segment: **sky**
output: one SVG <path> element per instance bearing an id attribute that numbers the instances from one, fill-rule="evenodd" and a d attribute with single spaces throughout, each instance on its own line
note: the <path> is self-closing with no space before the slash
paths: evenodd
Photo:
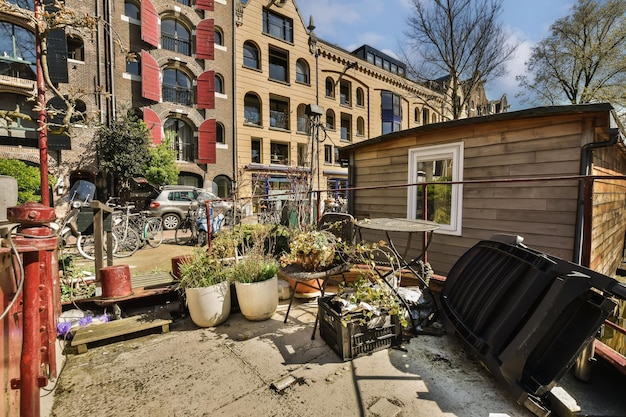
<path id="1" fill-rule="evenodd" d="M 316 36 L 351 52 L 363 44 L 367 44 L 397 58 L 408 29 L 407 18 L 413 14 L 413 0 L 295 0 L 306 26 L 309 22 L 309 16 L 313 16 Z M 515 56 L 507 65 L 508 74 L 486 86 L 487 96 L 490 100 L 499 99 L 505 92 L 511 106 L 510 111 L 520 110 L 529 106 L 520 104 L 515 97 L 519 89 L 514 77 L 524 73 L 524 63 L 529 57 L 532 46 L 542 39 L 549 35 L 549 26 L 558 19 L 567 16 L 576 0 L 504 0 L 500 22 L 508 32 L 510 39 L 519 44 Z"/>

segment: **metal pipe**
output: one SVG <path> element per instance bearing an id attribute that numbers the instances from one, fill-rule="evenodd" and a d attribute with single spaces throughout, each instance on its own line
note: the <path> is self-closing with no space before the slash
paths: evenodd
<path id="1" fill-rule="evenodd" d="M 580 181 L 578 189 L 578 200 L 575 227 L 575 231 L 573 253 L 573 257 L 572 262 L 580 264 L 583 259 L 583 252 L 585 220 L 585 181 Z M 583 176 L 588 176 L 591 169 L 593 150 L 614 146 L 617 142 L 619 135 L 619 129 L 613 128 L 609 130 L 609 140 L 602 142 L 594 142 L 583 145 L 581 152 L 581 158 L 579 175 Z"/>

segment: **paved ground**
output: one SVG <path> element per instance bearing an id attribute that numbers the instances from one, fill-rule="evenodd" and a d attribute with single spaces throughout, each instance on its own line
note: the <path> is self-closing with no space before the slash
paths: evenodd
<path id="1" fill-rule="evenodd" d="M 400 349 L 387 349 L 349 361 L 343 362 L 318 335 L 311 341 L 311 333 L 317 309 L 315 301 L 299 301 L 284 325 L 286 302 L 282 301 L 274 317 L 264 322 L 248 322 L 235 310 L 226 323 L 215 328 L 199 329 L 187 317 L 174 320 L 169 333 L 147 335 L 97 347 L 81 355 L 69 355 L 53 395 L 47 397 L 42 415 L 58 417 L 71 415 L 108 416 L 297 416 L 340 416 L 487 417 L 525 417 L 533 415 L 516 403 L 466 351 L 454 335 L 413 337 Z M 583 409 L 577 413 L 565 413 L 559 415 L 596 416 L 624 416 L 626 408 L 624 397 L 626 383 L 623 376 L 612 375 L 609 384 L 615 391 L 606 398 L 607 380 L 597 373 L 591 384 L 582 384 L 569 375 L 563 380 L 565 391 L 576 395 L 572 401 Z M 169 244 L 156 249 L 144 249 L 125 261 L 134 273 L 158 270 L 169 272 L 172 257 L 192 249 Z"/>

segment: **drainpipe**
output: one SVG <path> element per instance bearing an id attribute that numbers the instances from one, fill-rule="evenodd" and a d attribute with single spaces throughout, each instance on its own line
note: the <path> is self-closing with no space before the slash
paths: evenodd
<path id="1" fill-rule="evenodd" d="M 577 210 L 573 258 L 573 262 L 579 264 L 583 261 L 583 254 L 584 250 L 583 245 L 584 230 L 590 226 L 591 219 L 590 218 L 591 213 L 586 213 L 585 206 L 585 185 L 586 181 L 579 181 Z M 584 145 L 581 150 L 581 156 L 580 175 L 585 176 L 589 175 L 591 171 L 593 152 L 596 149 L 611 147 L 617 144 L 620 133 L 618 128 L 609 128 L 609 140 L 602 142 L 595 142 Z M 590 265 L 582 265 L 587 267 Z"/>
<path id="2" fill-rule="evenodd" d="M 232 1 L 232 35 L 231 33 L 232 62 L 231 76 L 232 82 L 232 92 L 231 94 L 233 130 L 232 139 L 233 147 L 232 154 L 233 176 L 233 184 L 235 188 L 238 180 L 237 172 L 238 168 L 237 161 L 237 107 L 236 84 L 236 60 L 237 56 L 236 47 L 236 32 L 237 28 L 236 19 L 236 1 Z"/>

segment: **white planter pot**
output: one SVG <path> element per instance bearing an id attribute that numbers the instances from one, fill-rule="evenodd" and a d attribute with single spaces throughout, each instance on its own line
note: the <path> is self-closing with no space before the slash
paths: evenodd
<path id="1" fill-rule="evenodd" d="M 278 304 L 278 280 L 276 275 L 272 278 L 263 282 L 249 283 L 245 283 L 235 282 L 238 303 L 241 312 L 246 319 L 253 321 L 265 320 L 271 318 L 276 311 Z"/>
<path id="2" fill-rule="evenodd" d="M 197 288 L 188 288 L 185 290 L 188 309 L 192 320 L 198 327 L 211 327 L 216 326 L 224 322 L 229 316 L 231 307 L 230 288 L 230 284 L 227 280 L 209 287 Z"/>

